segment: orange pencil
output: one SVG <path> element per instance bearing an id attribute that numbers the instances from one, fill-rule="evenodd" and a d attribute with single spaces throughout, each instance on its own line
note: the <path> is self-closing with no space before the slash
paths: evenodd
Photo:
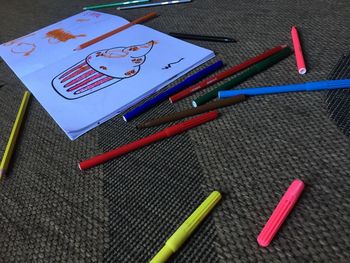
<path id="1" fill-rule="evenodd" d="M 100 36 L 86 42 L 80 45 L 75 49 L 73 50 L 79 50 L 83 49 L 100 41 L 111 36 L 128 28 L 136 24 L 144 22 L 148 20 L 157 16 L 158 15 L 156 12 L 152 12 L 148 14 L 131 22 L 120 27 L 116 29 L 106 33 Z"/>

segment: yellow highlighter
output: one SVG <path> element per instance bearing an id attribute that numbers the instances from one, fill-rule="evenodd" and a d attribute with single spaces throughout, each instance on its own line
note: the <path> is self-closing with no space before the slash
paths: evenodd
<path id="1" fill-rule="evenodd" d="M 203 220 L 215 206 L 221 198 L 221 194 L 217 191 L 213 191 L 207 198 L 177 230 L 167 241 L 163 247 L 155 256 L 149 263 L 159 263 L 166 262 L 171 255 L 177 251 L 192 233 L 196 228 Z"/>
<path id="2" fill-rule="evenodd" d="M 17 114 L 15 122 L 12 129 L 8 143 L 6 147 L 5 152 L 0 165 L 0 179 L 5 174 L 9 164 L 11 157 L 16 141 L 20 128 L 26 109 L 30 97 L 30 93 L 27 91 L 25 91 L 20 107 Z"/>

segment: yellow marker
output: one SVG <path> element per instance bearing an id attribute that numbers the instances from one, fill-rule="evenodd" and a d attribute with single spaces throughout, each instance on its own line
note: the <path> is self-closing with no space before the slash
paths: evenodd
<path id="1" fill-rule="evenodd" d="M 167 241 L 164 246 L 155 256 L 149 263 L 159 263 L 166 262 L 171 255 L 177 251 L 192 233 L 196 228 L 203 220 L 215 206 L 221 198 L 221 194 L 217 191 L 213 191 L 207 198 L 177 230 Z"/>
<path id="2" fill-rule="evenodd" d="M 17 114 L 15 122 L 11 132 L 9 140 L 7 145 L 5 151 L 3 158 L 0 165 L 0 179 L 6 173 L 11 157 L 16 141 L 19 131 L 25 112 L 30 96 L 30 94 L 27 90 L 24 94 L 19 110 Z"/>

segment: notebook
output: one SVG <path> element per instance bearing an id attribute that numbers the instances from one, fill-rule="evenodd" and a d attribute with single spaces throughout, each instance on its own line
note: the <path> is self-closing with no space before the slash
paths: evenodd
<path id="1" fill-rule="evenodd" d="M 128 23 L 128 21 L 120 17 L 93 11 L 85 11 L 32 33 L 0 45 L 0 55 L 72 141 L 98 125 L 115 116 L 156 91 L 215 56 L 213 51 L 177 39 L 142 25 L 135 25 L 110 37 L 81 50 L 73 51 L 76 47 L 85 42 Z"/>

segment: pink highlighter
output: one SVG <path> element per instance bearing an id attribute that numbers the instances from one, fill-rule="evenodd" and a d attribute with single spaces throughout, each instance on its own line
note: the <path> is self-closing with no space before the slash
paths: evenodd
<path id="1" fill-rule="evenodd" d="M 293 26 L 291 32 L 294 49 L 295 54 L 296 58 L 297 66 L 299 74 L 305 74 L 306 72 L 306 68 L 302 50 L 299 37 L 297 30 L 295 26 Z"/>
<path id="2" fill-rule="evenodd" d="M 290 212 L 296 203 L 304 188 L 304 184 L 301 180 L 297 179 L 292 182 L 287 191 L 283 196 L 264 227 L 258 237 L 257 241 L 261 247 L 267 247 L 270 243 L 287 217 Z"/>

